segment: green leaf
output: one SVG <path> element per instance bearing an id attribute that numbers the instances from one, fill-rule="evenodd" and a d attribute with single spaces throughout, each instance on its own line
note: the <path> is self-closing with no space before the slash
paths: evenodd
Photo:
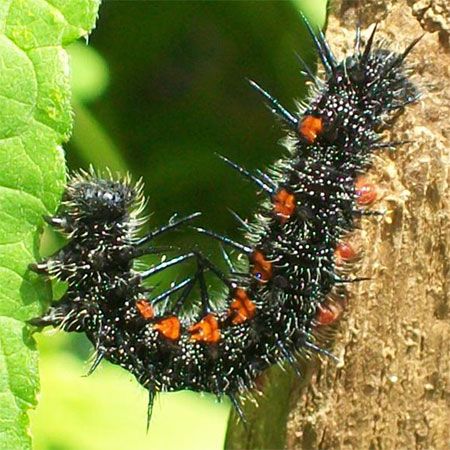
<path id="1" fill-rule="evenodd" d="M 95 21 L 99 0 L 1 0 L 0 6 L 0 264 L 0 449 L 31 449 L 31 441 L 28 431 L 27 409 L 35 406 L 38 388 L 37 356 L 29 330 L 24 321 L 40 314 L 42 306 L 40 300 L 48 300 L 51 294 L 48 285 L 28 270 L 28 264 L 38 258 L 39 235 L 35 232 L 43 226 L 43 215 L 55 213 L 65 182 L 65 163 L 61 144 L 68 139 L 72 126 L 68 56 L 63 46 L 88 33 Z"/>

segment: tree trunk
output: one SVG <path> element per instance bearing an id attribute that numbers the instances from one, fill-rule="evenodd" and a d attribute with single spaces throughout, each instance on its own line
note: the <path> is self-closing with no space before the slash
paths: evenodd
<path id="1" fill-rule="evenodd" d="M 279 388 L 280 373 L 269 373 L 265 379 L 267 398 L 260 401 L 262 408 L 252 410 L 248 427 L 231 425 L 226 448 L 350 449 L 450 449 L 450 386 L 449 257 L 450 229 L 449 225 L 450 109 L 450 57 L 449 53 L 450 9 L 448 0 L 367 0 L 359 2 L 345 0 L 333 3 L 327 33 L 331 46 L 341 56 L 352 48 L 356 24 L 359 20 L 364 31 L 371 23 L 379 22 L 378 36 L 391 43 L 393 49 L 402 50 L 414 38 L 426 33 L 408 58 L 413 70 L 413 78 L 420 88 L 424 98 L 416 105 L 408 108 L 387 134 L 386 139 L 412 141 L 393 152 L 379 152 L 369 178 L 378 186 L 379 196 L 376 208 L 386 210 L 385 216 L 365 218 L 353 238 L 364 256 L 355 275 L 372 280 L 351 285 L 348 307 L 339 325 L 333 352 L 344 361 L 338 367 L 330 360 L 318 364 L 309 383 L 300 387 L 290 374 Z M 292 408 L 286 427 L 283 414 L 280 422 L 275 404 L 290 401 Z"/>

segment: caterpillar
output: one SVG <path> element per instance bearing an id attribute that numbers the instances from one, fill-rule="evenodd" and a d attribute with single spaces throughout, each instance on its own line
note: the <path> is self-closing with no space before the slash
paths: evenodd
<path id="1" fill-rule="evenodd" d="M 149 392 L 149 418 L 156 392 L 164 391 L 193 390 L 228 396 L 242 419 L 241 398 L 254 387 L 256 378 L 271 365 L 287 361 L 295 367 L 299 357 L 317 353 L 333 357 L 322 344 L 316 330 L 335 322 L 342 312 L 346 296 L 346 283 L 361 280 L 347 277 L 346 264 L 356 257 L 355 251 L 346 240 L 361 215 L 377 213 L 366 208 L 377 198 L 374 186 L 364 181 L 363 175 L 370 166 L 374 151 L 385 148 L 395 148 L 403 142 L 384 142 L 380 133 L 390 117 L 419 98 L 419 92 L 411 81 L 405 59 L 419 39 L 414 39 L 401 54 L 381 47 L 375 41 L 376 25 L 364 45 L 357 29 L 353 54 L 338 62 L 322 32 L 315 32 L 305 20 L 323 67 L 324 77 L 318 77 L 303 61 L 303 73 L 313 85 L 309 101 L 294 115 L 254 81 L 249 82 L 264 98 L 269 108 L 288 130 L 287 155 L 265 172 L 251 172 L 222 156 L 223 160 L 260 190 L 265 197 L 250 223 L 238 218 L 246 233 L 242 243 L 200 227 L 194 228 L 246 257 L 246 264 L 235 267 L 225 248 L 224 255 L 230 269 L 226 273 L 199 251 L 195 249 L 161 262 L 143 271 L 134 269 L 134 260 L 146 254 L 159 254 L 171 249 L 153 245 L 156 238 L 196 219 L 199 212 L 183 218 L 174 217 L 165 225 L 141 237 L 143 199 L 142 184 L 98 175 L 93 171 L 74 174 L 69 180 L 58 214 L 45 220 L 68 237 L 68 244 L 51 257 L 29 267 L 36 272 L 68 282 L 67 292 L 43 316 L 30 320 L 33 325 L 59 327 L 67 331 L 84 332 L 95 348 L 97 356 L 89 372 L 93 372 L 103 358 L 128 370 Z M 193 274 L 156 295 L 144 282 L 156 274 L 189 260 L 195 261 L 196 268 Z M 208 288 L 206 273 L 216 276 L 224 287 L 224 296 L 213 303 Z M 184 304 L 196 291 L 200 299 L 190 315 L 181 313 Z"/>

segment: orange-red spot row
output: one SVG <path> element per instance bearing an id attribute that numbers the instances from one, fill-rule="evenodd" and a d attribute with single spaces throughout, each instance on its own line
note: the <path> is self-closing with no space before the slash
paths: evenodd
<path id="1" fill-rule="evenodd" d="M 327 302 L 317 306 L 316 315 L 315 319 L 317 326 L 321 326 L 330 325 L 337 321 L 341 316 L 343 312 L 343 306 L 335 302 Z"/>
<path id="2" fill-rule="evenodd" d="M 271 262 L 267 260 L 262 252 L 258 250 L 255 250 L 250 257 L 250 260 L 252 264 L 252 272 L 255 277 L 262 283 L 268 282 L 271 278 L 273 273 L 272 264 Z"/>
<path id="3" fill-rule="evenodd" d="M 171 316 L 159 320 L 153 325 L 154 329 L 158 331 L 162 335 L 168 339 L 174 341 L 179 339 L 181 334 L 181 327 L 180 320 L 175 316 Z"/>
<path id="4" fill-rule="evenodd" d="M 337 246 L 335 250 L 335 256 L 337 265 L 338 264 L 343 264 L 341 263 L 352 261 L 356 256 L 356 252 L 352 246 L 347 242 L 340 242 Z"/>
<path id="5" fill-rule="evenodd" d="M 136 301 L 136 307 L 143 318 L 147 320 L 155 318 L 154 317 L 154 310 L 152 306 L 147 300 L 143 298 Z"/>
<path id="6" fill-rule="evenodd" d="M 303 119 L 299 121 L 298 130 L 299 133 L 307 142 L 312 143 L 314 142 L 323 130 L 324 127 L 322 118 L 311 115 L 306 115 Z"/>
<path id="7" fill-rule="evenodd" d="M 256 312 L 256 305 L 252 302 L 248 296 L 247 292 L 241 288 L 237 288 L 234 293 L 234 296 L 231 303 L 229 311 L 229 316 L 233 324 L 237 325 L 243 323 L 248 320 L 253 318 Z"/>
<path id="8" fill-rule="evenodd" d="M 355 184 L 357 200 L 356 198 L 357 203 L 362 206 L 366 206 L 372 204 L 376 200 L 377 196 L 377 189 L 374 183 L 369 183 L 362 177 L 357 179 Z"/>
<path id="9" fill-rule="evenodd" d="M 191 340 L 198 342 L 217 343 L 220 339 L 220 333 L 219 324 L 216 317 L 212 314 L 207 314 L 201 321 L 189 327 L 188 331 L 191 335 Z"/>
<path id="10" fill-rule="evenodd" d="M 248 320 L 253 318 L 256 312 L 256 306 L 250 298 L 245 290 L 241 288 L 235 288 L 228 313 L 228 317 L 235 326 L 243 323 Z M 190 326 L 188 329 L 192 341 L 214 344 L 221 340 L 220 324 L 215 315 L 210 313 L 203 317 L 200 321 Z M 158 319 L 156 319 L 152 327 L 168 340 L 177 341 L 181 336 L 181 324 L 179 318 L 175 316 L 171 316 Z M 154 310 L 150 303 L 145 299 L 139 299 L 136 303 L 136 308 L 144 319 L 150 320 L 155 318 Z"/>
<path id="11" fill-rule="evenodd" d="M 281 223 L 285 223 L 293 214 L 295 210 L 296 206 L 296 200 L 293 194 L 288 192 L 285 188 L 281 188 L 273 197 L 273 203 L 274 211 Z"/>

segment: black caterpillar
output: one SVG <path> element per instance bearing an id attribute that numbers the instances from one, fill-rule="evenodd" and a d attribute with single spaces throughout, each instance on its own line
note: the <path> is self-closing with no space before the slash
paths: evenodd
<path id="1" fill-rule="evenodd" d="M 196 228 L 249 257 L 247 267 L 235 268 L 227 256 L 231 271 L 225 273 L 198 251 L 191 251 L 163 262 L 143 272 L 133 270 L 133 259 L 162 250 L 152 244 L 156 237 L 192 220 L 197 214 L 177 219 L 141 238 L 139 214 L 143 207 L 142 186 L 82 172 L 70 178 L 58 216 L 46 220 L 69 237 L 69 243 L 55 255 L 31 267 L 36 271 L 68 282 L 68 288 L 62 300 L 54 304 L 45 315 L 32 321 L 35 326 L 56 325 L 67 331 L 84 332 L 95 347 L 97 356 L 91 371 L 104 358 L 129 370 L 149 392 L 149 414 L 156 392 L 190 389 L 228 396 L 241 415 L 240 395 L 254 387 L 256 377 L 273 364 L 287 361 L 295 365 L 298 357 L 317 352 L 328 354 L 315 334 L 317 327 L 334 322 L 340 314 L 345 297 L 345 283 L 358 280 L 347 278 L 341 264 L 355 257 L 355 252 L 345 240 L 362 214 L 372 214 L 363 207 L 375 200 L 374 188 L 359 178 L 370 166 L 373 150 L 398 146 L 402 142 L 382 142 L 379 132 L 392 113 L 419 99 L 418 91 L 409 80 L 404 60 L 418 40 L 414 40 L 401 54 L 375 47 L 374 40 L 376 26 L 363 47 L 357 30 L 354 53 L 340 62 L 336 60 L 322 33 L 316 34 L 307 24 L 324 68 L 325 78 L 319 80 L 305 64 L 304 73 L 314 85 L 311 101 L 295 116 L 255 83 L 250 82 L 265 98 L 270 108 L 289 129 L 289 154 L 265 173 L 259 171 L 254 175 L 227 159 L 222 158 L 267 195 L 251 223 L 240 221 L 246 232 L 244 245 L 203 228 Z M 143 284 L 144 280 L 161 271 L 191 258 L 196 262 L 196 273 L 156 296 Z M 224 298 L 216 308 L 211 302 L 205 277 L 206 271 L 218 277 L 227 289 Z M 181 308 L 195 287 L 200 294 L 199 308 L 188 318 L 180 315 Z"/>

